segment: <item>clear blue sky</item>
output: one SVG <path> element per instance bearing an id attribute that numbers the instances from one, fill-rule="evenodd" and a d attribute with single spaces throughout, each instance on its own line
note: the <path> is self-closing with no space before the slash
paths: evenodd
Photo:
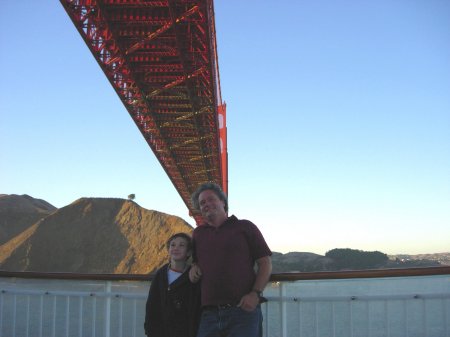
<path id="1" fill-rule="evenodd" d="M 222 95 L 227 104 L 230 212 L 257 223 L 274 252 L 307 251 L 322 254 L 334 247 L 382 251 L 386 253 L 426 253 L 450 251 L 450 2 L 445 0 L 309 1 L 300 0 L 258 1 L 227 0 L 215 2 L 216 22 Z M 22 0 L 0 2 L 0 60 L 2 71 L 0 86 L 0 193 L 29 195 L 46 200 L 57 207 L 63 207 L 82 197 L 125 197 L 134 192 L 140 206 L 180 216 L 194 225 L 184 204 L 68 17 L 58 0 Z"/>

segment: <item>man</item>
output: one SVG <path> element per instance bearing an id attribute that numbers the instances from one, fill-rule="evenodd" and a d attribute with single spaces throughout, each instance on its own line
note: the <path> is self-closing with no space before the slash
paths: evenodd
<path id="1" fill-rule="evenodd" d="M 202 312 L 200 325 L 197 337 L 257 337 L 262 336 L 262 315 L 260 305 L 262 293 L 269 279 L 272 268 L 270 256 L 271 252 L 258 228 L 251 222 L 247 220 L 240 220 L 233 216 L 228 217 L 228 202 L 226 196 L 218 185 L 213 183 L 207 183 L 200 186 L 192 196 L 193 206 L 201 212 L 206 224 L 196 227 L 193 233 L 193 252 L 194 264 L 189 275 L 192 282 L 197 282 L 201 279 Z"/>

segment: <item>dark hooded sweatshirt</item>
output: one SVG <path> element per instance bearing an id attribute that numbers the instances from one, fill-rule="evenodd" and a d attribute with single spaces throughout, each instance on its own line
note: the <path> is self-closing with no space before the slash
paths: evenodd
<path id="1" fill-rule="evenodd" d="M 191 283 L 189 279 L 189 269 L 187 270 L 169 285 L 168 282 L 168 263 L 158 270 L 152 281 L 146 305 L 146 311 L 144 327 L 147 337 L 195 337 L 197 332 L 200 316 L 200 290 L 199 283 L 195 284 Z"/>

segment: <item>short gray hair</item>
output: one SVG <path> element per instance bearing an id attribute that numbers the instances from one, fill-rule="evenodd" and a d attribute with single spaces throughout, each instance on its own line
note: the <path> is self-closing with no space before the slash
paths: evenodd
<path id="1" fill-rule="evenodd" d="M 195 192 L 192 195 L 191 199 L 193 206 L 196 210 L 200 210 L 199 200 L 199 196 L 203 191 L 210 190 L 214 192 L 217 196 L 218 198 L 224 202 L 225 206 L 224 205 L 225 212 L 228 212 L 228 201 L 227 197 L 220 186 L 218 184 L 210 182 L 208 182 L 199 186 Z"/>

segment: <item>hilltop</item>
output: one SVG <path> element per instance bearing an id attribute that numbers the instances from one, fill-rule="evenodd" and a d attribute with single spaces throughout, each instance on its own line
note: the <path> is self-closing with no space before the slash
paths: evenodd
<path id="1" fill-rule="evenodd" d="M 55 211 L 32 224 L 0 247 L 0 268 L 4 270 L 25 271 L 93 273 L 149 273 L 168 261 L 165 243 L 170 236 L 177 232 L 184 232 L 191 233 L 193 228 L 181 218 L 156 211 L 144 209 L 134 202 L 129 200 L 108 198 L 81 198 L 69 205 Z"/>
<path id="2" fill-rule="evenodd" d="M 5 243 L 17 235 L 22 232 L 41 219 L 54 212 L 57 208 L 44 200 L 32 198 L 28 195 L 18 195 L 14 194 L 8 195 L 4 194 L 0 194 L 0 245 Z"/>

